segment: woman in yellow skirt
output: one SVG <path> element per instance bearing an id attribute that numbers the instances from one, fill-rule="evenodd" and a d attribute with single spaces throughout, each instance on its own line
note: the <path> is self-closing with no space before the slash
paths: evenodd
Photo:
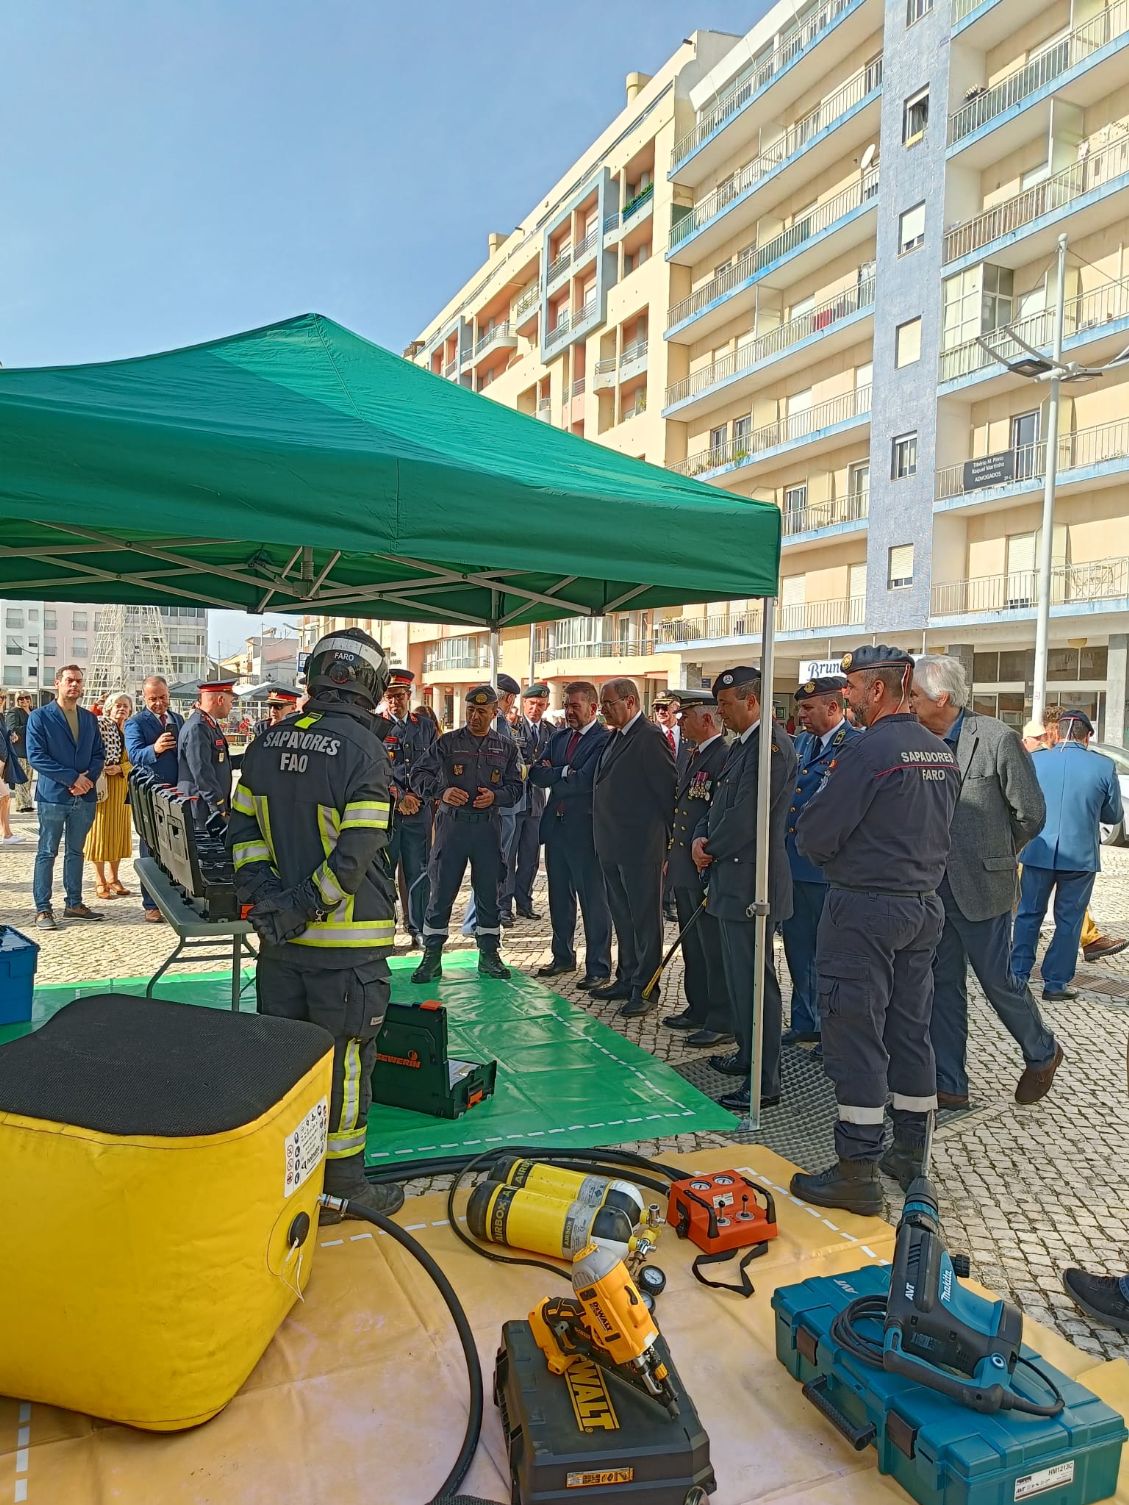
<path id="1" fill-rule="evenodd" d="M 105 699 L 99 726 L 106 754 L 103 772 L 106 791 L 104 798 L 99 794 L 95 817 L 84 847 L 84 856 L 94 864 L 97 876 L 97 897 L 103 900 L 131 894 L 119 880 L 119 863 L 132 854 L 132 826 L 130 810 L 126 802 L 128 790 L 127 776 L 130 766 L 124 744 L 123 725 L 133 711 L 131 696 L 119 691 Z"/>

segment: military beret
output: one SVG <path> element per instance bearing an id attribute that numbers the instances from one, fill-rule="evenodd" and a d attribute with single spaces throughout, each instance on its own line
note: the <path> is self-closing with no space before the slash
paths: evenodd
<path id="1" fill-rule="evenodd" d="M 415 673 L 409 669 L 402 667 L 394 667 L 389 670 L 389 688 L 410 686 L 414 681 Z"/>
<path id="2" fill-rule="evenodd" d="M 484 706 L 497 703 L 498 694 L 493 684 L 485 684 L 473 687 L 467 691 L 465 698 L 466 706 Z"/>
<path id="3" fill-rule="evenodd" d="M 522 693 L 524 698 L 546 699 L 550 699 L 550 690 L 548 685 L 543 682 L 539 682 L 527 686 Z"/>
<path id="4" fill-rule="evenodd" d="M 846 687 L 846 679 L 842 676 L 831 675 L 819 677 L 805 682 L 794 693 L 794 699 L 797 703 L 819 695 L 832 694 L 840 694 Z"/>
<path id="5" fill-rule="evenodd" d="M 497 677 L 497 685 L 499 692 L 515 694 L 516 695 L 520 693 L 520 685 L 515 679 L 508 675 L 500 672 Z"/>
<path id="6" fill-rule="evenodd" d="M 714 679 L 711 689 L 713 694 L 718 695 L 723 689 L 751 681 L 759 681 L 761 676 L 759 667 L 745 665 L 725 670 Z"/>
<path id="7" fill-rule="evenodd" d="M 912 656 L 904 650 L 884 644 L 862 646 L 843 655 L 840 666 L 844 674 L 876 669 L 891 668 L 902 670 L 907 667 L 912 670 L 914 663 Z"/>
<path id="8" fill-rule="evenodd" d="M 1079 709 L 1069 709 L 1062 712 L 1058 719 L 1058 725 L 1077 723 L 1082 725 L 1090 736 L 1094 733 L 1093 725 L 1086 713 Z"/>
<path id="9" fill-rule="evenodd" d="M 679 692 L 682 716 L 694 709 L 716 709 L 717 704 L 715 695 L 712 690 L 694 690 L 689 689 Z"/>

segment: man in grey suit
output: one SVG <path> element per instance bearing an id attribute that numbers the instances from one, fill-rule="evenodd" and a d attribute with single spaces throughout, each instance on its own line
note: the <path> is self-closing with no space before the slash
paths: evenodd
<path id="1" fill-rule="evenodd" d="M 998 719 L 967 710 L 968 684 L 962 664 L 950 656 L 925 656 L 916 662 L 910 704 L 920 723 L 954 749 L 962 784 L 952 823 L 948 866 L 938 892 L 945 910 L 944 927 L 933 964 L 935 990 L 931 1026 L 940 1108 L 968 1106 L 966 969 L 969 962 L 987 1000 L 1022 1051 L 1025 1067 L 1014 1093 L 1017 1103 L 1032 1104 L 1045 1096 L 1063 1059 L 1062 1049 L 1044 1023 L 1028 985 L 1012 974 L 1011 922 L 1017 883 L 1017 853 L 1044 826 L 1046 806 L 1032 762 L 1015 732 Z"/>
<path id="2" fill-rule="evenodd" d="M 616 679 L 603 686 L 599 704 L 611 734 L 602 751 L 593 784 L 593 833 L 618 944 L 617 974 L 610 987 L 590 989 L 590 997 L 600 1000 L 624 1000 L 620 1014 L 634 1019 L 647 1013 L 658 1004 L 658 988 L 645 1000 L 642 993 L 662 960 L 662 873 L 672 829 L 675 798 L 675 758 L 662 731 L 643 716 L 638 688 L 631 679 Z"/>
<path id="3" fill-rule="evenodd" d="M 723 963 L 738 1049 L 730 1055 L 710 1057 L 711 1064 L 722 1073 L 746 1079 L 719 1100 L 722 1107 L 745 1114 L 750 1106 L 749 1076 L 752 1062 L 752 1014 L 755 967 L 755 921 L 748 911 L 754 902 L 757 836 L 757 791 L 760 756 L 761 684 L 758 668 L 740 665 L 719 675 L 712 686 L 724 724 L 736 737 L 715 784 L 711 803 L 700 819 L 692 849 L 696 866 L 709 874 L 708 909 L 720 922 Z M 773 722 L 768 844 L 770 913 L 767 921 L 765 954 L 761 961 L 765 977 L 761 1072 L 762 1107 L 779 1103 L 782 1000 L 774 965 L 772 938 L 777 922 L 791 917 L 793 897 L 785 831 L 790 793 L 795 788 L 796 756 L 790 736 Z"/>

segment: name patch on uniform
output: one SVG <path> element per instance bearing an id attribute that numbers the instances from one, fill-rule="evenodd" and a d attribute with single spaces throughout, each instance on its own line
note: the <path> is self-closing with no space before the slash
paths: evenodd
<path id="1" fill-rule="evenodd" d="M 307 752 L 315 751 L 328 756 L 337 756 L 341 745 L 341 738 L 335 736 L 281 727 L 265 734 L 262 740 L 266 746 L 277 748 L 289 748 Z"/>

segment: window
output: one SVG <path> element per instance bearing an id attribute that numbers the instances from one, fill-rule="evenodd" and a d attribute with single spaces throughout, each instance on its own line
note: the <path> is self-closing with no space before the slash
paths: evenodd
<path id="1" fill-rule="evenodd" d="M 911 586 L 913 581 L 914 547 L 912 543 L 891 547 L 888 551 L 888 589 L 898 589 Z"/>
<path id="2" fill-rule="evenodd" d="M 911 26 L 931 11 L 933 7 L 933 0 L 907 0 L 907 27 Z"/>
<path id="3" fill-rule="evenodd" d="M 52 629 L 56 628 L 56 613 L 54 609 L 44 609 L 44 620 L 43 624 L 46 629 Z"/>
<path id="4" fill-rule="evenodd" d="M 751 432 L 751 415 L 745 415 L 734 419 L 732 432 L 734 449 L 734 459 L 747 456 L 749 436 Z"/>
<path id="5" fill-rule="evenodd" d="M 919 361 L 921 352 L 921 318 L 917 317 L 898 326 L 896 332 L 896 341 L 895 364 L 898 369 Z"/>
<path id="6" fill-rule="evenodd" d="M 849 494 L 853 497 L 864 497 L 868 495 L 870 469 L 869 462 L 863 462 L 851 466 L 848 475 L 848 484 Z"/>
<path id="7" fill-rule="evenodd" d="M 1013 315 L 1014 291 L 1014 275 L 1011 269 L 985 263 L 982 268 L 983 276 L 980 333 L 1001 328 L 1010 323 Z"/>
<path id="8" fill-rule="evenodd" d="M 923 201 L 900 214 L 899 222 L 899 253 L 903 254 L 914 249 L 923 244 L 925 233 L 925 205 Z"/>
<path id="9" fill-rule="evenodd" d="M 76 656 L 80 657 L 85 655 L 87 651 L 86 637 L 75 636 L 72 641 L 72 650 Z"/>
<path id="10" fill-rule="evenodd" d="M 727 427 L 723 424 L 710 429 L 709 450 L 714 451 L 724 448 L 727 438 Z"/>
<path id="11" fill-rule="evenodd" d="M 903 110 L 903 144 L 911 145 L 924 138 L 929 116 L 929 88 L 925 87 L 904 101 Z"/>
<path id="12" fill-rule="evenodd" d="M 54 658 L 58 651 L 57 642 L 53 639 L 47 639 L 44 645 L 44 654 L 49 658 Z"/>
<path id="13" fill-rule="evenodd" d="M 23 682 L 23 671 L 19 666 L 12 668 L 4 668 L 3 673 L 3 684 L 6 686 L 20 686 Z"/>
<path id="14" fill-rule="evenodd" d="M 1011 608 L 1026 608 L 1033 604 L 1036 592 L 1036 534 L 1032 532 L 1008 535 L 1006 542 L 1006 566 L 1007 578 L 1005 598 L 1005 606 Z"/>
<path id="15" fill-rule="evenodd" d="M 30 608 L 27 613 L 29 623 L 38 623 L 39 619 L 39 610 L 36 608 Z"/>
<path id="16" fill-rule="evenodd" d="M 24 626 L 24 615 L 22 610 L 7 609 L 5 616 L 5 626 L 10 629 L 22 629 Z"/>
<path id="17" fill-rule="evenodd" d="M 1011 420 L 1011 446 L 1014 456 L 1014 475 L 1016 480 L 1028 480 L 1038 473 L 1037 447 L 1039 438 L 1040 410 L 1036 410 L 1014 416 Z"/>
<path id="18" fill-rule="evenodd" d="M 804 529 L 807 506 L 807 483 L 784 489 L 784 533 L 795 533 Z"/>
<path id="19" fill-rule="evenodd" d="M 892 442 L 892 455 L 891 478 L 895 480 L 915 476 L 917 469 L 917 433 L 915 431 L 894 438 Z"/>
<path id="20" fill-rule="evenodd" d="M 24 650 L 24 646 L 20 639 L 8 635 L 5 640 L 5 652 L 7 656 L 21 656 Z"/>
<path id="21" fill-rule="evenodd" d="M 74 612 L 72 620 L 72 631 L 81 633 L 88 630 L 88 614 L 84 612 Z"/>

